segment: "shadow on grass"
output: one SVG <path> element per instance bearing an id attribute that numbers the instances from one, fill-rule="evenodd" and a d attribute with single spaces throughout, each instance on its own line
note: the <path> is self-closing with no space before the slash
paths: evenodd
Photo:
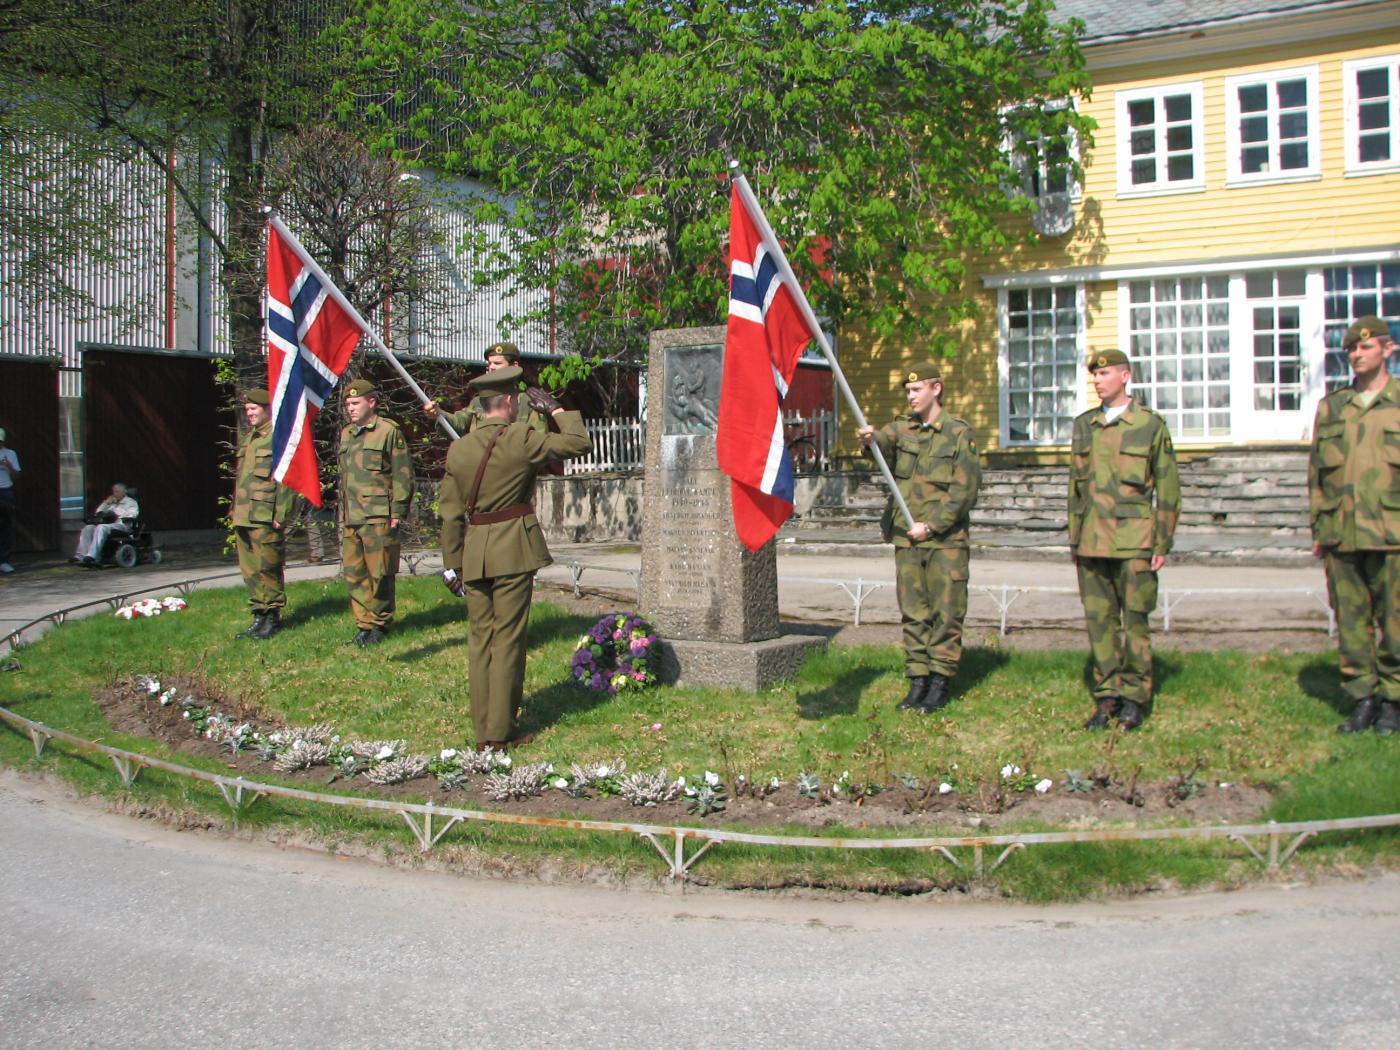
<path id="1" fill-rule="evenodd" d="M 552 726 L 567 714 L 587 710 L 612 701 L 613 697 L 609 693 L 582 688 L 570 681 L 551 685 L 527 694 L 523 699 L 521 714 L 517 721 L 517 734 L 536 734 Z"/>
<path id="2" fill-rule="evenodd" d="M 844 673 L 822 688 L 797 693 L 796 702 L 799 717 L 809 720 L 820 719 L 838 715 L 850 715 L 857 711 L 861 694 L 870 683 L 886 674 L 885 670 L 873 667 L 858 667 Z"/>
<path id="3" fill-rule="evenodd" d="M 951 682 L 949 695 L 952 700 L 970 692 L 996 671 L 1008 664 L 1011 659 L 1010 653 L 1002 649 L 978 647 L 964 650 L 957 674 Z"/>
<path id="4" fill-rule="evenodd" d="M 1305 694 L 1326 704 L 1340 715 L 1349 715 L 1357 703 L 1341 689 L 1339 672 L 1334 658 L 1330 655 L 1309 662 L 1300 669 L 1297 676 L 1298 685 Z"/>
<path id="5" fill-rule="evenodd" d="M 338 616 L 346 617 L 352 629 L 353 622 L 350 618 L 348 598 L 343 595 L 339 596 L 324 594 L 309 603 L 293 602 L 289 601 L 283 616 L 283 629 L 293 629 L 306 624 L 310 621 Z"/>
<path id="6" fill-rule="evenodd" d="M 1185 671 L 1185 663 L 1180 653 L 1158 654 L 1154 653 L 1152 661 L 1152 693 L 1148 701 L 1143 707 L 1144 720 L 1151 718 L 1155 710 L 1156 699 L 1167 685 Z M 1085 660 L 1082 677 L 1083 684 L 1092 702 L 1094 688 L 1093 677 L 1094 667 L 1091 653 Z"/>

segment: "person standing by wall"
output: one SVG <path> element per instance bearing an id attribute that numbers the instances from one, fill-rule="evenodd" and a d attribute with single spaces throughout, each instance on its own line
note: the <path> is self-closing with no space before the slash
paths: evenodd
<path id="1" fill-rule="evenodd" d="M 1131 366 L 1125 354 L 1113 348 L 1092 355 L 1088 367 L 1101 404 L 1074 419 L 1068 505 L 1069 543 L 1076 567 L 1091 649 L 1092 695 L 1097 706 L 1085 729 L 1104 728 L 1114 717 L 1124 730 L 1136 729 L 1142 723 L 1153 689 L 1149 617 L 1158 600 L 1158 575 L 1170 549 L 1180 510 L 1180 488 L 1175 453 L 1164 419 L 1130 396 Z"/>
<path id="2" fill-rule="evenodd" d="M 273 479 L 272 438 L 268 390 L 255 388 L 244 393 L 242 407 L 247 426 L 238 451 L 235 488 L 231 517 L 240 570 L 246 587 L 253 622 L 242 635 L 266 641 L 281 629 L 281 613 L 285 606 L 285 536 L 295 505 L 296 493 Z"/>
<path id="3" fill-rule="evenodd" d="M 948 704 L 950 681 L 955 676 L 962 653 L 962 629 L 967 610 L 969 569 L 969 514 L 977 499 L 980 482 L 980 460 L 969 425 L 942 410 L 943 385 L 939 367 L 931 361 L 906 372 L 904 386 L 910 412 L 876 431 L 871 425 L 858 429 L 857 435 L 864 445 L 878 445 L 916 522 L 911 528 L 903 520 L 889 525 L 895 550 L 897 593 L 903 625 L 903 643 L 909 690 L 898 708 L 930 714 Z"/>
<path id="4" fill-rule="evenodd" d="M 22 472 L 16 451 L 6 445 L 7 435 L 5 429 L 0 429 L 0 574 L 10 574 L 15 571 L 9 560 L 13 543 L 14 524 L 17 508 L 15 481 Z"/>
<path id="5" fill-rule="evenodd" d="M 484 412 L 480 424 L 471 432 L 452 443 L 445 468 L 460 502 L 442 508 L 444 581 L 453 593 L 466 599 L 469 627 L 469 691 L 476 747 L 500 749 L 515 741 L 515 724 L 523 693 L 527 626 L 535 573 L 552 561 L 532 504 L 536 475 L 546 464 L 586 453 L 592 444 L 579 412 L 567 411 L 545 391 L 531 387 L 527 394 L 537 410 L 552 416 L 560 432 L 543 434 L 518 419 L 520 368 L 510 367 L 489 372 L 475 381 Z"/>
<path id="6" fill-rule="evenodd" d="M 1349 717 L 1336 728 L 1343 733 L 1359 733 L 1371 728 L 1384 736 L 1400 731 L 1400 386 L 1387 367 L 1395 346 L 1386 322 L 1372 315 L 1358 319 L 1344 334 L 1343 345 L 1353 372 L 1353 383 L 1326 396 L 1318 405 L 1309 464 L 1309 491 L 1314 555 L 1324 559 L 1330 600 L 1335 613 L 1342 688 L 1355 705 Z"/>
<path id="7" fill-rule="evenodd" d="M 396 422 L 377 414 L 379 393 L 370 379 L 357 379 L 346 387 L 345 406 L 350 422 L 341 430 L 339 450 L 340 496 L 343 523 L 342 566 L 357 627 L 354 643 L 363 647 L 383 641 L 392 624 L 395 608 L 395 585 L 400 553 L 398 528 L 408 511 L 413 491 L 413 468 L 407 444 Z"/>

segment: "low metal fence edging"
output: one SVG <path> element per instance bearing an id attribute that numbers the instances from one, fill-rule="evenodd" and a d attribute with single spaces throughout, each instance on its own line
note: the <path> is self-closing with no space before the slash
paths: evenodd
<path id="1" fill-rule="evenodd" d="M 110 757 L 125 787 L 130 787 L 141 769 L 148 768 L 213 784 L 235 815 L 254 800 L 266 796 L 398 814 L 410 828 L 422 852 L 429 852 L 457 823 L 471 822 L 637 835 L 651 844 L 666 863 L 671 880 L 685 881 L 692 866 L 714 845 L 724 843 L 785 848 L 872 850 L 907 849 L 935 852 L 960 870 L 966 870 L 951 850 L 972 849 L 974 878 L 984 878 L 984 849 L 1004 847 L 990 869 L 995 872 L 1012 854 L 1034 845 L 1061 845 L 1094 842 L 1158 841 L 1221 838 L 1239 843 L 1269 871 L 1276 870 L 1293 857 L 1302 843 L 1321 832 L 1400 826 L 1400 814 L 1283 823 L 1155 828 L 1129 828 L 905 838 L 861 838 L 771 835 L 722 829 L 536 816 L 362 797 L 327 794 L 204 771 L 77 737 L 0 707 L 0 721 L 32 737 L 38 758 L 49 739 Z M 1261 854 L 1248 837 L 1266 838 L 1268 847 Z M 699 847 L 686 856 L 685 841 L 699 841 Z M 671 850 L 660 844 L 663 838 L 671 840 Z M 434 831 L 434 819 L 446 820 Z M 1294 836 L 1285 846 L 1283 838 Z"/>

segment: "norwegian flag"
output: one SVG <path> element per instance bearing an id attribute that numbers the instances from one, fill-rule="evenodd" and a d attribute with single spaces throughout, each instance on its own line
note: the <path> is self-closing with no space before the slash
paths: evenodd
<path id="1" fill-rule="evenodd" d="M 719 467 L 730 477 L 735 532 L 745 547 L 754 552 L 768 542 L 792 513 L 794 484 L 792 466 L 786 447 L 781 409 L 802 352 L 814 335 L 797 303 L 800 291 L 790 287 L 780 271 L 781 249 L 746 206 L 736 179 L 731 191 L 729 310 L 718 421 L 717 452 Z"/>
<path id="2" fill-rule="evenodd" d="M 266 334 L 268 353 L 268 384 L 271 398 L 273 477 L 302 494 L 316 507 L 322 504 L 319 469 L 310 427 L 344 370 L 365 331 L 363 323 L 351 310 L 291 233 L 274 220 L 268 224 Z"/>

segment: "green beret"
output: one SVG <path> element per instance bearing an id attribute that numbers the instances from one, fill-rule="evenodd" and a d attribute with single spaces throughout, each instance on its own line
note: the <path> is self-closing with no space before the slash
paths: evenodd
<path id="1" fill-rule="evenodd" d="M 904 373 L 902 381 L 904 384 L 923 381 L 941 381 L 941 375 L 939 366 L 932 362 L 926 362 L 911 368 Z"/>
<path id="2" fill-rule="evenodd" d="M 520 367 L 512 365 L 484 373 L 472 381 L 471 386 L 480 394 L 488 396 L 506 393 L 517 393 L 518 385 L 524 374 Z"/>
<path id="3" fill-rule="evenodd" d="M 270 406 L 270 399 L 268 391 L 264 388 L 251 388 L 244 391 L 242 398 L 243 403 L 251 403 L 266 407 Z"/>
<path id="4" fill-rule="evenodd" d="M 502 356 L 511 361 L 515 361 L 520 355 L 520 351 L 518 346 L 512 342 L 507 341 L 503 341 L 494 344 L 486 349 L 484 353 L 484 357 L 497 356 Z"/>
<path id="5" fill-rule="evenodd" d="M 372 380 L 360 378 L 348 384 L 345 391 L 345 397 L 379 397 L 379 393 Z"/>
<path id="6" fill-rule="evenodd" d="M 1098 369 L 1113 366 L 1126 366 L 1130 364 L 1128 357 L 1121 351 L 1116 349 L 1109 349 L 1096 352 L 1090 356 L 1087 365 L 1088 369 L 1091 373 Z"/>
<path id="7" fill-rule="evenodd" d="M 1347 329 L 1342 342 L 1343 349 L 1348 350 L 1359 343 L 1374 337 L 1391 338 L 1389 327 L 1385 321 L 1378 317 L 1371 315 L 1360 318 Z"/>

